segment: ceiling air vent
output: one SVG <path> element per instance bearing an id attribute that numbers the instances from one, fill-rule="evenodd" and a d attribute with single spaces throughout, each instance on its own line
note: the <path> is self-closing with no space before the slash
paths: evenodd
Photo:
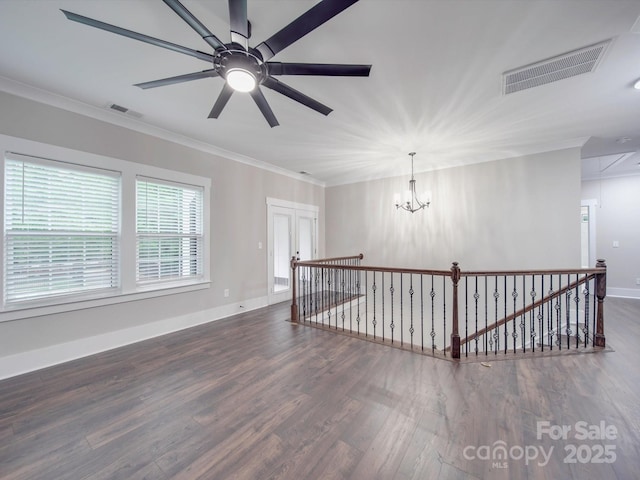
<path id="1" fill-rule="evenodd" d="M 116 111 L 120 113 L 122 113 L 135 118 L 142 118 L 143 115 L 140 113 L 129 109 L 120 105 L 113 103 L 108 103 L 107 106 L 108 109 Z"/>
<path id="2" fill-rule="evenodd" d="M 569 52 L 539 62 L 515 69 L 503 73 L 503 91 L 504 95 L 554 82 L 560 80 L 593 71 L 601 60 L 611 40 L 611 39 L 593 45 Z"/>

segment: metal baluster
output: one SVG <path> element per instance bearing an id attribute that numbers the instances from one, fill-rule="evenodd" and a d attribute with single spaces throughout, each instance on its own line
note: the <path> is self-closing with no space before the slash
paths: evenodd
<path id="1" fill-rule="evenodd" d="M 592 330 L 594 337 L 592 340 L 592 345 L 595 346 L 595 336 L 597 333 L 597 307 L 598 303 L 597 298 L 597 278 L 594 274 L 593 281 L 593 289 L 594 293 L 593 298 L 593 317 Z"/>
<path id="2" fill-rule="evenodd" d="M 499 306 L 498 306 L 500 295 L 498 288 L 498 277 L 497 274 L 494 278 L 494 291 L 493 295 L 494 299 L 494 316 L 495 324 L 497 325 L 498 317 L 498 312 Z M 491 335 L 495 337 L 496 345 L 499 340 L 500 336 L 499 331 L 499 326 L 496 325 L 495 332 Z M 485 315 L 485 329 L 488 325 L 488 311 Z M 496 355 L 498 349 L 497 344 L 496 346 Z M 485 285 L 487 285 L 487 282 L 485 278 Z M 489 337 L 490 343 L 491 345 L 491 337 Z"/>
<path id="3" fill-rule="evenodd" d="M 539 332 L 541 339 L 540 347 L 542 352 L 544 352 L 544 303 L 545 305 L 544 298 L 545 293 L 544 287 L 544 283 L 545 277 L 543 274 L 541 278 L 541 283 L 542 301 L 539 307 L 538 317 L 539 323 Z"/>
<path id="4" fill-rule="evenodd" d="M 512 334 L 513 342 L 513 350 L 516 354 L 516 340 L 518 335 L 516 329 L 516 318 L 515 314 L 517 310 L 517 301 L 518 293 L 516 289 L 517 287 L 517 283 L 515 275 L 513 277 L 514 289 L 512 293 L 514 318 L 513 319 L 513 330 Z"/>
<path id="5" fill-rule="evenodd" d="M 553 340 L 554 335 L 553 320 L 553 300 L 550 300 L 548 307 L 548 317 L 549 315 L 548 324 L 548 336 L 549 346 L 550 350 L 553 350 L 554 341 Z M 555 293 L 553 287 L 553 275 L 554 274 L 550 275 L 550 279 L 549 296 L 552 297 Z"/>
<path id="6" fill-rule="evenodd" d="M 476 355 L 478 355 L 478 299 L 480 298 L 480 294 L 478 292 L 478 277 L 477 274 L 474 278 L 474 285 L 473 296 L 474 312 L 476 328 L 476 338 L 474 339 L 474 343 L 476 347 Z M 487 334 L 483 335 L 484 339 L 484 347 L 485 353 L 487 350 Z M 470 279 L 467 277 L 467 281 Z M 486 320 L 485 322 L 485 328 L 486 326 Z M 466 298 L 466 292 L 465 295 Z"/>
<path id="7" fill-rule="evenodd" d="M 562 308 L 561 295 L 559 294 L 557 295 L 555 308 L 556 310 L 556 338 L 555 343 L 559 350 L 563 349 L 562 348 L 562 343 L 561 339 L 562 327 L 561 323 L 562 313 Z M 562 277 L 559 273 L 558 278 L 558 287 L 560 293 L 562 289 Z"/>
<path id="8" fill-rule="evenodd" d="M 391 295 L 390 299 L 391 311 L 390 310 L 391 318 L 390 328 L 391 330 L 391 342 L 393 345 L 394 337 L 394 326 L 395 328 L 393 309 L 394 311 L 394 295 L 393 276 L 393 272 L 391 272 L 390 275 L 390 280 L 391 284 L 390 289 L 390 295 Z"/>
<path id="9" fill-rule="evenodd" d="M 522 274 L 522 312 L 523 312 L 520 319 L 521 339 L 523 352 L 526 352 L 526 345 L 525 341 L 526 335 L 526 326 L 525 322 L 526 316 L 525 312 L 526 304 L 526 276 Z"/>
<path id="10" fill-rule="evenodd" d="M 508 343 L 508 322 L 506 321 L 508 308 L 507 289 L 507 277 L 505 274 L 504 279 L 504 316 L 505 320 L 504 325 L 504 336 L 505 350 L 505 354 L 507 353 Z M 498 349 L 498 347 L 496 344 L 496 353 Z"/>
<path id="11" fill-rule="evenodd" d="M 301 267 L 302 281 L 302 286 L 301 293 L 303 296 L 303 319 L 306 319 L 308 311 L 310 311 L 309 306 L 309 295 L 307 278 L 308 272 L 308 267 Z"/>
<path id="12" fill-rule="evenodd" d="M 345 291 L 345 280 L 344 282 L 345 270 L 341 268 L 340 274 L 341 278 L 341 282 L 342 310 L 341 316 L 342 326 L 342 331 L 344 331 L 345 315 L 345 304 L 346 300 Z"/>
<path id="13" fill-rule="evenodd" d="M 402 347 L 403 343 L 403 312 L 404 314 L 403 305 L 403 296 L 404 292 L 403 287 L 403 282 L 404 274 L 400 272 L 400 344 Z"/>
<path id="14" fill-rule="evenodd" d="M 468 337 L 468 277 L 465 277 L 465 296 L 464 294 L 465 302 L 465 339 L 469 338 Z M 465 341 L 465 345 L 464 347 L 465 353 L 465 357 L 468 357 L 468 348 L 469 342 Z"/>
<path id="15" fill-rule="evenodd" d="M 579 274 L 576 274 L 576 284 L 574 301 L 576 310 L 576 350 L 579 346 L 579 338 L 581 330 L 579 326 L 579 306 L 580 302 L 579 281 Z"/>
<path id="16" fill-rule="evenodd" d="M 376 311 L 376 291 L 377 289 L 375 272 L 373 272 L 374 274 L 372 289 L 373 293 L 373 319 L 372 323 L 374 327 L 374 332 L 375 330 L 375 326 L 377 322 Z M 368 325 L 365 325 L 365 334 L 368 334 Z M 381 272 L 381 276 L 384 276 L 384 272 Z"/>
<path id="17" fill-rule="evenodd" d="M 585 282 L 585 287 L 583 291 L 584 297 L 585 308 L 584 319 L 584 327 L 583 331 L 584 335 L 584 346 L 587 347 L 589 338 L 589 303 L 590 289 L 589 291 L 590 280 L 587 278 Z M 584 277 L 589 277 L 586 273 Z"/>
<path id="18" fill-rule="evenodd" d="M 350 322 L 349 320 L 350 326 L 350 333 L 353 333 L 353 317 L 354 311 L 353 304 L 354 298 L 357 302 L 358 298 L 356 295 L 357 289 L 358 271 L 354 269 L 350 271 Z M 351 262 L 352 266 L 356 266 L 357 262 L 355 259 Z"/>
<path id="19" fill-rule="evenodd" d="M 313 299 L 311 306 L 311 315 L 309 319 L 310 323 L 314 322 L 317 323 L 318 307 L 318 270 L 315 266 L 310 269 L 313 273 L 313 278 L 311 286 L 312 295 Z"/>
<path id="20" fill-rule="evenodd" d="M 368 290 L 368 272 L 369 271 L 365 270 L 365 290 L 364 288 L 365 294 L 365 326 L 368 322 L 368 301 L 369 297 Z M 358 327 L 358 335 L 360 334 L 360 330 Z"/>
<path id="21" fill-rule="evenodd" d="M 536 336 L 535 325 L 536 325 L 535 318 L 535 310 L 532 305 L 535 304 L 535 300 L 537 293 L 535 290 L 535 275 L 532 275 L 532 288 L 530 292 L 532 307 L 530 311 L 530 337 L 532 353 L 535 352 L 535 340 Z"/>
<path id="22" fill-rule="evenodd" d="M 431 274 L 431 288 L 430 292 L 431 302 L 431 330 L 430 334 L 432 341 L 432 354 L 435 353 L 435 337 L 436 335 L 434 326 L 435 318 L 434 314 L 435 310 L 434 300 L 435 296 L 434 285 L 434 276 L 435 275 Z"/>
<path id="23" fill-rule="evenodd" d="M 424 287 L 423 282 L 424 276 L 422 273 L 420 276 L 420 294 L 421 316 L 421 328 L 420 326 L 421 334 L 421 350 L 424 351 Z"/>
<path id="24" fill-rule="evenodd" d="M 361 279 L 361 273 L 359 270 L 357 273 L 356 282 L 357 304 L 356 303 L 357 312 L 356 321 L 358 333 L 359 335 L 360 317 L 360 295 L 361 287 L 360 283 Z"/>
<path id="25" fill-rule="evenodd" d="M 383 291 L 382 300 L 382 335 L 381 333 L 382 340 L 384 343 L 385 335 L 385 297 L 386 295 L 384 294 L 385 290 L 385 283 L 384 285 L 385 276 L 383 272 L 382 277 L 382 293 Z"/>
<path id="26" fill-rule="evenodd" d="M 565 296 L 566 300 L 566 311 L 565 315 L 566 323 L 567 347 L 567 349 L 570 349 L 570 338 L 573 332 L 572 333 L 570 322 L 570 307 L 571 303 L 572 291 L 568 289 Z M 569 286 L 571 282 L 570 279 L 570 274 L 567 274 L 567 286 Z"/>
<path id="27" fill-rule="evenodd" d="M 333 270 L 329 270 L 327 273 L 327 293 L 328 297 L 327 302 L 328 307 L 327 314 L 327 322 L 330 329 L 331 327 L 331 317 L 332 297 L 332 293 L 331 289 L 332 287 L 332 278 L 331 280 Z"/>
<path id="28" fill-rule="evenodd" d="M 443 275 L 443 322 L 444 326 L 443 331 L 443 346 L 445 346 L 447 342 L 446 327 L 446 281 L 447 277 Z M 443 347 L 443 351 L 445 351 Z"/>
<path id="29" fill-rule="evenodd" d="M 320 270 L 320 283 L 321 287 L 319 291 L 320 313 L 321 313 L 320 318 L 321 323 L 324 325 L 324 321 L 325 313 L 324 315 L 325 307 L 325 269 L 323 266 Z"/>
<path id="30" fill-rule="evenodd" d="M 489 315 L 489 279 L 485 274 L 484 281 L 484 313 L 485 323 L 489 322 L 488 321 Z M 485 341 L 486 344 L 487 335 L 489 335 L 489 341 L 491 341 L 491 336 L 494 334 L 486 331 L 484 335 Z M 476 318 L 476 330 L 479 330 L 477 325 L 478 321 Z M 476 344 L 476 355 L 478 355 L 478 348 Z M 485 355 L 487 355 L 487 349 L 485 345 Z"/>
<path id="31" fill-rule="evenodd" d="M 413 274 L 410 274 L 410 291 L 409 289 L 410 297 L 410 311 L 411 315 L 410 320 L 410 343 L 412 349 L 413 347 L 413 336 L 414 332 L 413 309 L 413 297 L 414 293 L 413 284 Z"/>
<path id="32" fill-rule="evenodd" d="M 340 300 L 339 302 L 340 294 L 339 290 L 340 280 L 339 282 L 340 271 L 338 267 L 340 261 L 336 262 L 336 267 L 334 267 L 334 295 L 335 317 L 335 326 L 338 331 L 338 324 L 339 310 Z"/>

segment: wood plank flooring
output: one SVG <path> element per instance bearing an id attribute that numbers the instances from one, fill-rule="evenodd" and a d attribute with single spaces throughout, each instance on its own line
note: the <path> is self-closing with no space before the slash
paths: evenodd
<path id="1" fill-rule="evenodd" d="M 286 321 L 290 306 L 281 304 L 10 379 L 0 382 L 0 479 L 368 479 L 639 479 L 640 453 L 640 300 L 606 299 L 606 340 L 613 351 L 565 356 L 496 361 L 490 358 L 487 365 L 445 361 Z M 579 439 L 579 426 L 599 426 L 602 422 L 617 429 L 613 439 Z M 538 430 L 538 422 L 571 426 L 566 439 L 554 439 Z M 506 457 L 485 458 L 501 452 L 506 447 Z"/>

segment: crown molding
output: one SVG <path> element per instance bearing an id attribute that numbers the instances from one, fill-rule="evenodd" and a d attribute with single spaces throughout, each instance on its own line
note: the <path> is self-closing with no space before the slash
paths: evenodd
<path id="1" fill-rule="evenodd" d="M 0 90 L 13 95 L 55 107 L 141 133 L 145 134 L 230 160 L 318 186 L 325 187 L 326 183 L 312 177 L 278 167 L 263 161 L 218 147 L 147 123 L 133 117 L 130 117 L 73 99 L 5 77 L 0 76 Z"/>

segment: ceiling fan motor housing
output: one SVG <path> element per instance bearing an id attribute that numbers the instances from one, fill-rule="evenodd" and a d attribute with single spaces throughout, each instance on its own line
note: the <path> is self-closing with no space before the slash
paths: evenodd
<path id="1" fill-rule="evenodd" d="M 245 71 L 252 75 L 256 79 L 256 83 L 260 84 L 266 75 L 266 66 L 257 55 L 254 49 L 250 49 L 248 52 L 241 49 L 234 49 L 234 44 L 229 44 L 227 49 L 217 52 L 213 62 L 213 66 L 218 72 L 221 77 L 226 79 L 227 72 L 231 70 L 237 69 Z"/>

